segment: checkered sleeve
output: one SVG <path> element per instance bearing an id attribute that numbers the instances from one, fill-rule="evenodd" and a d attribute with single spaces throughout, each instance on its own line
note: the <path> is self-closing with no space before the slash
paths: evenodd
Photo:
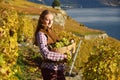
<path id="1" fill-rule="evenodd" d="M 60 61 L 65 59 L 66 55 L 64 55 L 64 54 L 51 51 L 50 52 L 47 46 L 47 39 L 46 35 L 42 32 L 38 32 L 37 37 L 38 45 L 40 49 L 41 53 L 45 59 L 47 59 L 53 61 Z"/>

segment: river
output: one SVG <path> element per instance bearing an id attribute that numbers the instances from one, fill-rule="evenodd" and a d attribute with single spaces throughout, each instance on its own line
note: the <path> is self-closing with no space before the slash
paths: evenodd
<path id="1" fill-rule="evenodd" d="M 77 21 L 84 24 L 85 25 L 90 28 L 97 29 L 105 31 L 108 35 L 117 39 L 120 40 L 120 8 L 77 8 L 73 9 L 70 9 L 66 10 L 67 14 Z"/>

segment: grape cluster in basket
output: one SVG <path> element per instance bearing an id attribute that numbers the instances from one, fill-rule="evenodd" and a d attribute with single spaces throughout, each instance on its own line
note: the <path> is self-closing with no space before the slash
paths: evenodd
<path id="1" fill-rule="evenodd" d="M 71 57 L 70 46 L 73 42 L 72 42 L 66 38 L 62 38 L 61 40 L 55 43 L 50 45 L 50 47 L 52 50 L 53 51 L 66 54 L 67 56 L 67 62 L 70 62 L 71 61 Z"/>
<path id="2" fill-rule="evenodd" d="M 64 38 L 61 39 L 61 40 L 55 43 L 50 45 L 52 48 L 59 48 L 64 47 L 68 45 L 70 45 L 70 43 L 68 39 Z"/>

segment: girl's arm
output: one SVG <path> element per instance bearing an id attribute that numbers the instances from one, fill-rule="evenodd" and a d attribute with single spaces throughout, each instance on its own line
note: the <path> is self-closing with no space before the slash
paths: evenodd
<path id="1" fill-rule="evenodd" d="M 66 59 L 67 56 L 64 54 L 55 52 L 49 51 L 47 44 L 47 38 L 43 32 L 38 32 L 37 37 L 38 46 L 39 46 L 41 53 L 45 59 L 53 61 L 61 61 L 65 59 Z"/>

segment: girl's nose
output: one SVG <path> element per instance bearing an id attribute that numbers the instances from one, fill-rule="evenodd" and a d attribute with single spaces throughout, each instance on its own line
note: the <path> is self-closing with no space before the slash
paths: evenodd
<path id="1" fill-rule="evenodd" d="M 49 24 L 53 23 L 52 22 L 52 20 L 49 20 Z"/>
<path id="2" fill-rule="evenodd" d="M 51 19 L 49 22 L 50 25 L 51 21 Z"/>

